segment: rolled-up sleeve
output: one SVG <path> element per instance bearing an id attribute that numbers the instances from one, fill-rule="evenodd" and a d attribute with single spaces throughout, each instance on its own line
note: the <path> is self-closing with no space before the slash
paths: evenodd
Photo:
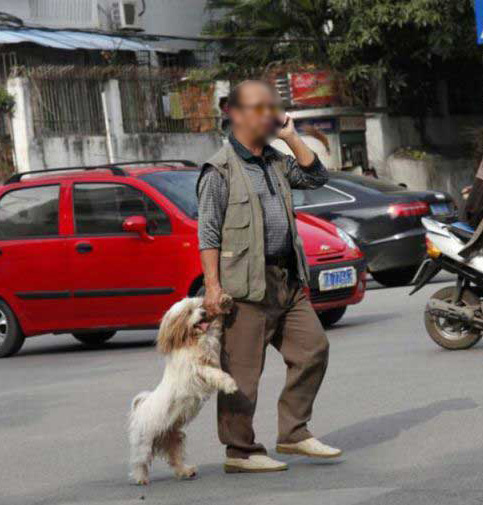
<path id="1" fill-rule="evenodd" d="M 207 167 L 203 171 L 200 177 L 198 195 L 199 200 L 198 219 L 198 228 L 199 250 L 221 248 L 221 235 L 228 198 L 228 190 L 226 181 L 220 173 L 214 167 Z"/>
<path id="2" fill-rule="evenodd" d="M 289 156 L 288 163 L 288 177 L 291 188 L 296 189 L 316 189 L 327 183 L 329 178 L 327 170 L 316 154 L 314 161 L 309 167 L 301 167 L 293 156 Z"/>

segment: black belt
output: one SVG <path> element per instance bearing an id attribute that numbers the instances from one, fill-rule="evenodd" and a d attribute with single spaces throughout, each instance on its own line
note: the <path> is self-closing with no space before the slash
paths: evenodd
<path id="1" fill-rule="evenodd" d="M 286 256 L 266 256 L 265 259 L 265 264 L 268 266 L 276 266 L 280 268 L 291 268 L 294 264 L 294 259 L 292 255 L 288 255 Z"/>

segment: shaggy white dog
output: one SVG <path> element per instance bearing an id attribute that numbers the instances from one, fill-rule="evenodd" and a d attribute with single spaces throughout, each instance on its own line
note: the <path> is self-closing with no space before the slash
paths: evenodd
<path id="1" fill-rule="evenodd" d="M 196 475 L 196 468 L 184 464 L 184 444 L 185 434 L 181 429 L 197 415 L 205 401 L 216 391 L 220 390 L 230 395 L 238 389 L 234 379 L 220 369 L 220 340 L 222 333 L 222 315 L 210 321 L 202 305 L 202 298 L 186 298 L 172 306 L 163 318 L 157 339 L 159 351 L 166 356 L 166 365 L 162 380 L 154 391 L 141 392 L 132 401 L 130 416 L 129 433 L 131 452 L 131 475 L 137 484 L 146 485 L 149 481 L 149 468 L 155 456 L 165 457 L 178 478 L 190 478 Z M 224 313 L 229 312 L 233 303 L 230 297 L 224 296 L 221 307 Z"/>

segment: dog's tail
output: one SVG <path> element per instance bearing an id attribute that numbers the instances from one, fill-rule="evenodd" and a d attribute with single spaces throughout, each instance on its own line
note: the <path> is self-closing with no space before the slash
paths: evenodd
<path id="1" fill-rule="evenodd" d="M 140 404 L 147 398 L 150 393 L 148 391 L 144 391 L 135 396 L 131 403 L 131 413 L 133 413 Z"/>

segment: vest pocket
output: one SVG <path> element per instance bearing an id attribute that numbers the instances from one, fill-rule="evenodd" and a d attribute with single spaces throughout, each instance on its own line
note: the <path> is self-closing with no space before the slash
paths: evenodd
<path id="1" fill-rule="evenodd" d="M 250 207 L 248 202 L 237 202 L 233 204 L 229 204 L 225 218 L 223 230 L 223 245 L 227 244 L 229 250 L 240 251 L 247 247 L 250 241 L 250 222 L 251 220 Z"/>
<path id="2" fill-rule="evenodd" d="M 248 245 L 235 247 L 231 250 L 225 249 L 220 252 L 220 277 L 222 288 L 235 299 L 239 299 L 248 295 L 248 268 L 249 264 Z"/>
<path id="3" fill-rule="evenodd" d="M 229 218 L 226 218 L 225 219 L 225 228 L 230 229 L 236 229 L 248 227 L 250 223 L 250 216 L 249 209 L 244 207 L 239 206 L 229 210 L 231 210 Z M 228 217 L 228 211 L 226 216 Z"/>

